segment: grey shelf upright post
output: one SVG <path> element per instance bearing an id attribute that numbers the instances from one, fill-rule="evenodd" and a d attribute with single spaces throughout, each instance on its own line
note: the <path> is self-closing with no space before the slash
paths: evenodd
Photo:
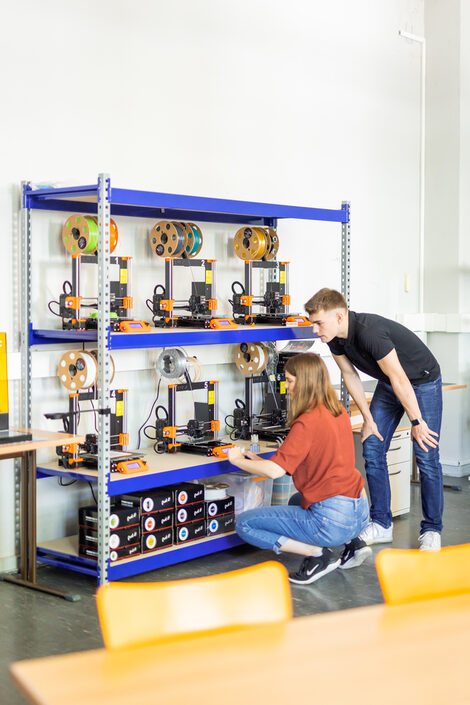
<path id="1" fill-rule="evenodd" d="M 20 223 L 21 231 L 20 254 L 20 343 L 21 374 L 20 387 L 20 408 L 19 412 L 20 426 L 24 428 L 31 428 L 31 380 L 32 376 L 31 359 L 31 349 L 29 343 L 29 334 L 31 315 L 31 211 L 26 200 L 25 191 L 31 186 L 30 182 L 24 181 L 21 185 L 21 204 Z M 23 563 L 21 567 L 21 572 L 26 573 L 26 566 L 25 562 L 26 546 L 20 547 L 20 542 L 26 540 L 21 534 L 20 522 L 21 516 L 25 509 L 24 487 L 22 488 L 22 476 L 24 472 L 21 461 L 15 460 L 15 545 L 16 553 L 21 555 Z"/>
<path id="2" fill-rule="evenodd" d="M 343 210 L 347 212 L 348 216 L 347 221 L 341 224 L 341 292 L 345 299 L 348 307 L 350 306 L 350 231 L 350 203 L 344 201 L 341 206 Z M 343 379 L 341 375 L 341 383 L 340 392 L 343 405 L 349 413 L 349 394 Z"/>
<path id="3" fill-rule="evenodd" d="M 31 351 L 29 343 L 29 333 L 31 318 L 31 211 L 25 200 L 25 188 L 30 186 L 29 182 L 22 182 L 21 234 L 21 300 L 20 307 L 22 323 L 20 333 L 21 367 L 21 425 L 26 428 L 31 428 Z"/>
<path id="4" fill-rule="evenodd" d="M 100 410 L 110 410 L 110 355 L 108 347 L 108 331 L 110 323 L 110 184 L 109 174 L 101 173 L 98 178 L 98 191 L 97 196 L 98 204 L 98 402 Z M 108 491 L 110 478 L 110 414 L 99 414 L 98 455 L 98 584 L 108 583 L 109 549 L 109 534 L 110 500 Z"/>

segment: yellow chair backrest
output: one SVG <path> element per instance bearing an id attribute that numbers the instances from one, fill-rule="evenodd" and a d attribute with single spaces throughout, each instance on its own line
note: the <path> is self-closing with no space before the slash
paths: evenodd
<path id="1" fill-rule="evenodd" d="M 438 552 L 433 552 L 414 550 L 386 549 L 381 551 L 376 558 L 376 567 L 381 587 L 386 603 L 393 605 L 448 596 L 470 592 L 470 544 L 447 547 Z"/>
<path id="2" fill-rule="evenodd" d="M 97 605 L 105 645 L 108 650 L 146 645 L 170 638 L 217 630 L 226 631 L 251 625 L 279 622 L 292 618 L 292 606 L 287 571 L 280 563 L 270 561 L 261 564 L 226 573 L 199 578 L 155 583 L 112 583 L 101 586 L 97 593 Z"/>

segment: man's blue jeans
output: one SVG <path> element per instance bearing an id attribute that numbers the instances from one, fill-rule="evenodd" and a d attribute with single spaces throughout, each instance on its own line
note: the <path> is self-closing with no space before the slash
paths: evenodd
<path id="1" fill-rule="evenodd" d="M 358 499 L 342 496 L 335 496 L 313 504 L 307 509 L 302 508 L 294 501 L 288 506 L 278 506 L 264 507 L 243 512 L 238 518 L 236 526 L 237 533 L 248 543 L 264 549 L 271 549 L 279 554 L 283 544 L 290 538 L 311 545 L 321 547 L 332 547 L 339 546 L 358 536 L 368 524 L 369 506 L 364 490 Z"/>
<path id="2" fill-rule="evenodd" d="M 384 440 L 380 441 L 376 436 L 370 436 L 363 442 L 363 452 L 371 502 L 371 520 L 386 528 L 391 525 L 392 517 L 390 506 L 391 497 L 386 455 L 393 435 L 404 412 L 403 407 L 389 384 L 379 381 L 376 388 L 370 407 L 371 414 Z M 413 445 L 421 480 L 421 494 L 423 518 L 421 525 L 421 533 L 428 530 L 442 532 L 443 497 L 443 480 L 438 447 L 434 448 L 427 446 L 428 452 L 423 451 L 414 440 Z M 442 414 L 442 382 L 440 376 L 436 381 L 413 386 L 422 416 L 431 430 L 440 434 Z"/>

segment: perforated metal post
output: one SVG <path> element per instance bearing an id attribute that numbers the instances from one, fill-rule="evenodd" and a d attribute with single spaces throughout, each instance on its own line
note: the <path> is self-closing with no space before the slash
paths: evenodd
<path id="1" fill-rule="evenodd" d="M 27 182 L 23 182 L 23 196 L 21 218 L 22 245 L 21 250 L 21 318 L 22 322 L 20 336 L 21 364 L 21 423 L 23 427 L 31 428 L 31 350 L 29 344 L 29 332 L 31 317 L 31 215 L 27 195 L 31 185 Z"/>
<path id="2" fill-rule="evenodd" d="M 348 307 L 350 306 L 350 202 L 342 202 L 341 209 L 347 213 L 347 220 L 341 224 L 341 292 L 345 299 Z M 341 401 L 349 414 L 349 394 L 347 390 L 342 377 L 341 378 Z"/>
<path id="3" fill-rule="evenodd" d="M 98 202 L 98 400 L 100 409 L 110 409 L 110 356 L 108 348 L 108 330 L 110 322 L 110 179 L 108 174 L 99 174 L 97 194 Z M 108 492 L 110 469 L 110 415 L 101 413 L 98 418 L 98 526 L 98 584 L 108 583 L 109 549 L 109 533 L 110 501 Z"/>
<path id="4" fill-rule="evenodd" d="M 30 182 L 23 181 L 22 186 L 22 198 L 20 220 L 21 233 L 20 254 L 20 300 L 19 304 L 20 318 L 20 351 L 21 363 L 20 402 L 18 414 L 19 425 L 24 428 L 31 428 L 31 351 L 29 343 L 29 333 L 31 317 L 31 212 L 28 200 L 28 193 L 31 188 Z M 15 552 L 25 554 L 26 549 L 20 550 L 21 531 L 20 526 L 21 513 L 25 511 L 24 503 L 27 497 L 21 498 L 21 485 L 22 465 L 20 460 L 15 460 Z M 22 575 L 25 579 L 25 567 L 24 564 L 21 568 Z"/>

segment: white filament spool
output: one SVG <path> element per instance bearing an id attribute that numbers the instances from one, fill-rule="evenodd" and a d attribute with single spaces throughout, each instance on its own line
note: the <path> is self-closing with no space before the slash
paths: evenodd
<path id="1" fill-rule="evenodd" d="M 229 485 L 225 483 L 220 482 L 218 483 L 209 483 L 205 484 L 204 489 L 204 499 L 207 501 L 211 501 L 223 499 L 227 498 L 227 490 L 229 487 Z"/>
<path id="2" fill-rule="evenodd" d="M 96 384 L 98 372 L 97 355 L 97 351 L 68 351 L 62 355 L 59 361 L 57 373 L 62 384 L 71 392 L 76 392 L 84 389 L 88 389 Z M 114 376 L 114 360 L 110 357 L 112 371 L 110 378 L 110 383 Z"/>

